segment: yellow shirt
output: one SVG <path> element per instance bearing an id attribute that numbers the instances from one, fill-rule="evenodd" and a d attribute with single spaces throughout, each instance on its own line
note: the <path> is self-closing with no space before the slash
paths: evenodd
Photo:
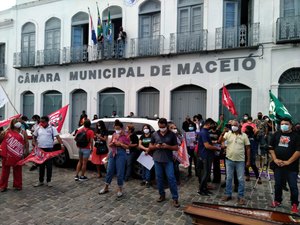
<path id="1" fill-rule="evenodd" d="M 225 132 L 224 138 L 227 142 L 226 155 L 227 158 L 233 161 L 245 161 L 245 146 L 250 145 L 249 139 L 245 133 L 240 134 L 238 133 L 236 134 L 230 131 L 226 133 Z"/>

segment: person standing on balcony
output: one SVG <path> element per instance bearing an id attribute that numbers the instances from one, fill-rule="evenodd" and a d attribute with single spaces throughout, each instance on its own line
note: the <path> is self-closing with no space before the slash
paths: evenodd
<path id="1" fill-rule="evenodd" d="M 123 29 L 122 25 L 119 29 L 119 33 L 117 41 L 118 45 L 118 58 L 123 58 L 124 56 L 125 44 L 126 42 L 127 34 Z"/>

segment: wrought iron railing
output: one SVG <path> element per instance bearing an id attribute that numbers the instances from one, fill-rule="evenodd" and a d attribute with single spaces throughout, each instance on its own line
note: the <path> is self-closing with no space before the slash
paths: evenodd
<path id="1" fill-rule="evenodd" d="M 252 24 L 244 25 L 233 27 L 226 27 L 216 28 L 216 35 L 215 48 L 217 49 L 246 47 L 255 46 L 259 44 L 259 38 L 260 34 L 259 29 L 260 28 L 259 23 L 254 23 Z"/>
<path id="2" fill-rule="evenodd" d="M 146 56 L 152 56 L 159 55 L 164 53 L 164 41 L 165 39 L 163 35 L 158 35 L 156 36 L 149 37 L 143 38 L 137 38 L 131 39 L 131 57 Z"/>
<path id="3" fill-rule="evenodd" d="M 36 64 L 39 65 L 56 65 L 60 64 L 61 53 L 60 49 L 44 49 L 46 50 L 41 50 L 37 51 L 37 57 Z"/>
<path id="4" fill-rule="evenodd" d="M 284 42 L 291 42 L 300 41 L 300 16 L 295 16 L 291 17 L 284 17 L 278 18 L 276 23 L 277 31 L 277 35 L 276 39 L 277 43 Z"/>
<path id="5" fill-rule="evenodd" d="M 0 77 L 2 78 L 6 76 L 6 64 L 0 64 Z"/>
<path id="6" fill-rule="evenodd" d="M 14 67 L 29 67 L 34 66 L 36 65 L 35 61 L 36 55 L 34 51 L 30 52 L 20 52 L 14 53 Z"/>
<path id="7" fill-rule="evenodd" d="M 204 30 L 196 32 L 174 33 L 170 34 L 170 53 L 182 53 L 195 52 L 200 51 L 207 50 L 207 30 Z"/>

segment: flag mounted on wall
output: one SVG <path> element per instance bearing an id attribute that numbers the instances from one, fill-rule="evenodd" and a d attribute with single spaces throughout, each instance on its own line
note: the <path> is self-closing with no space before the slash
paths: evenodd
<path id="1" fill-rule="evenodd" d="M 97 39 L 93 23 L 92 17 L 90 11 L 89 7 L 88 9 L 89 15 L 90 16 L 91 28 L 91 38 L 93 42 L 94 45 L 97 44 Z"/>
<path id="2" fill-rule="evenodd" d="M 292 117 L 284 105 L 273 95 L 271 91 L 269 91 L 270 99 L 269 113 L 269 117 L 277 122 L 278 122 L 283 118 L 288 118 L 292 120 Z"/>
<path id="3" fill-rule="evenodd" d="M 237 116 L 238 114 L 236 110 L 235 106 L 229 93 L 225 86 L 223 84 L 222 97 L 222 103 L 229 111 L 232 115 Z"/>

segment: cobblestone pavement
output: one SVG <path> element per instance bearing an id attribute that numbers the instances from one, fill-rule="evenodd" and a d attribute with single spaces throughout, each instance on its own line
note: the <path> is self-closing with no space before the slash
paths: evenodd
<path id="1" fill-rule="evenodd" d="M 186 173 L 185 169 L 182 169 L 183 177 L 179 190 L 181 207 L 177 209 L 172 206 L 172 202 L 169 190 L 166 190 L 168 200 L 162 203 L 157 203 L 158 193 L 156 189 L 142 187 L 139 180 L 131 180 L 124 185 L 124 195 L 120 200 L 116 196 L 116 179 L 114 178 L 110 188 L 110 192 L 104 195 L 98 195 L 98 190 L 104 185 L 104 178 L 98 179 L 94 171 L 88 171 L 87 175 L 90 179 L 85 182 L 74 182 L 74 168 L 60 168 L 54 167 L 53 174 L 53 187 L 41 186 L 43 187 L 35 187 L 31 186 L 38 181 L 38 171 L 29 171 L 29 166 L 23 166 L 23 191 L 17 191 L 12 189 L 12 179 L 10 176 L 9 188 L 7 192 L 0 193 L 0 224 L 10 224 L 14 225 L 23 224 L 105 224 L 113 224 L 117 225 L 126 224 L 144 224 L 148 225 L 155 224 L 159 225 L 190 224 L 192 223 L 191 219 L 183 213 L 184 206 L 195 201 L 225 204 L 219 200 L 224 193 L 224 189 L 217 185 L 213 195 L 206 197 L 197 195 L 197 180 L 195 176 L 188 180 L 184 178 Z M 271 195 L 269 181 L 265 178 L 262 179 L 263 183 L 256 188 L 250 197 L 255 181 L 254 177 L 250 182 L 246 182 L 246 198 L 248 201 L 248 207 L 270 209 Z M 290 208 L 289 203 L 289 192 L 285 192 L 283 206 L 277 209 L 284 212 L 289 212 Z M 230 205 L 236 205 L 236 192 L 234 194 L 235 199 L 226 203 Z"/>

